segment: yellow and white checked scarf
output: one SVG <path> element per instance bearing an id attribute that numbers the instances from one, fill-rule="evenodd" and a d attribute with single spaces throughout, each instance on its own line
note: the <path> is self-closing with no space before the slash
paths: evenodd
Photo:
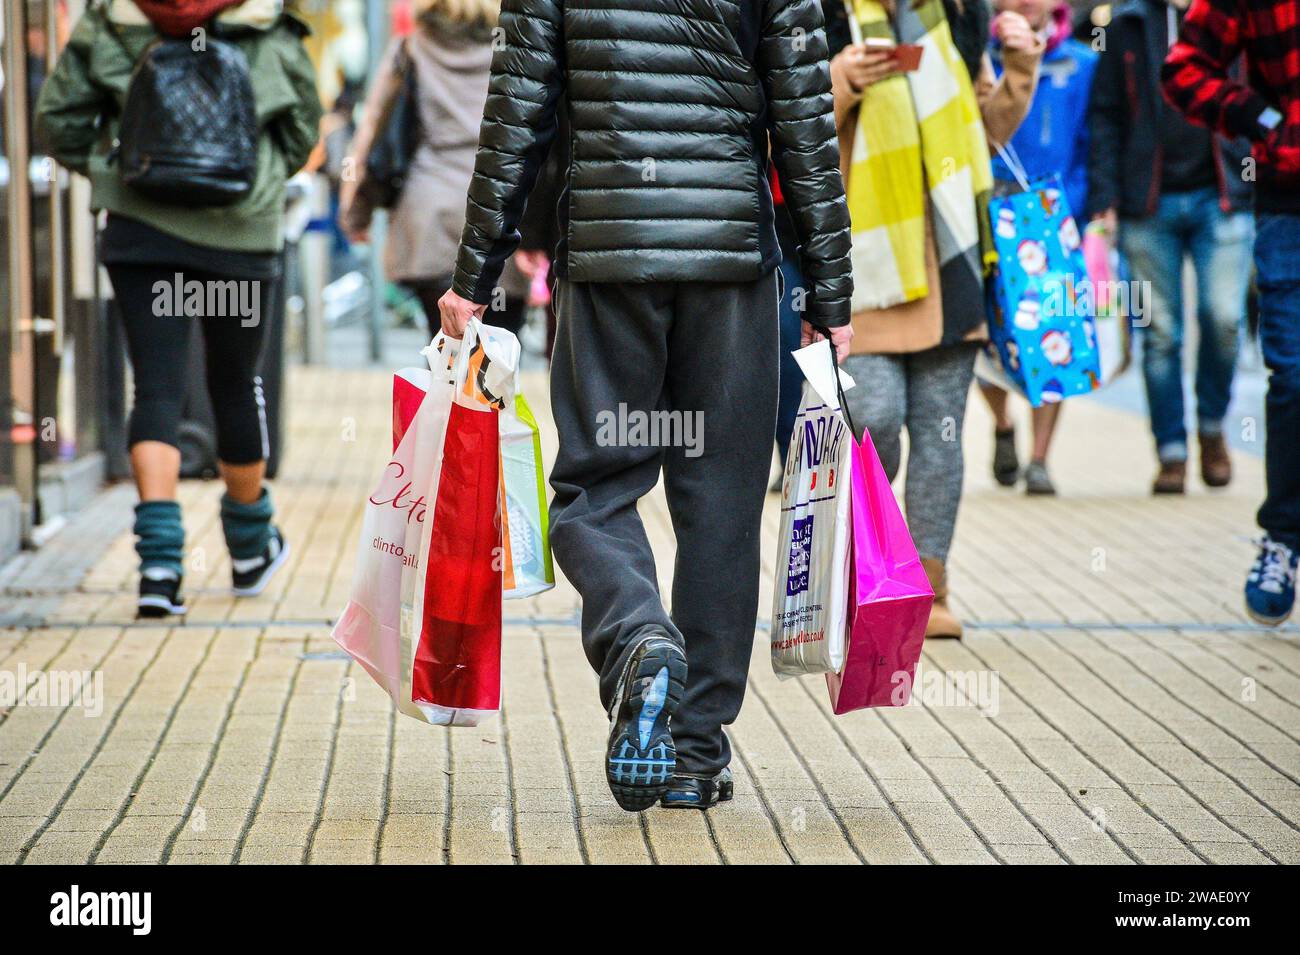
<path id="1" fill-rule="evenodd" d="M 941 0 L 897 0 L 896 27 L 879 0 L 845 0 L 864 38 L 878 37 L 901 43 L 920 44 L 924 49 L 918 70 L 868 85 L 861 103 L 850 163 L 847 199 L 851 217 L 854 282 L 853 311 L 883 308 L 929 295 L 925 263 L 926 200 L 930 203 L 940 270 L 946 288 L 951 270 L 971 271 L 977 284 L 996 257 L 986 214 L 993 181 L 984 129 L 969 74 L 952 38 Z"/>

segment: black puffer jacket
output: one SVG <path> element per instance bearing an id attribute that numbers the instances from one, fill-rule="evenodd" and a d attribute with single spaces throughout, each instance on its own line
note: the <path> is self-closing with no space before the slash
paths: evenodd
<path id="1" fill-rule="evenodd" d="M 575 282 L 752 281 L 780 263 L 766 176 L 768 142 L 801 243 L 801 263 L 812 294 L 806 317 L 820 325 L 847 324 L 851 287 L 849 224 L 834 128 L 825 36 L 819 0 L 503 0 L 501 18 L 506 44 L 495 56 L 454 285 L 456 292 L 478 303 L 488 302 L 504 261 L 517 245 L 519 217 L 555 131 L 557 104 L 564 93 L 572 158 L 559 208 L 562 238 L 557 254 L 557 272 Z"/>

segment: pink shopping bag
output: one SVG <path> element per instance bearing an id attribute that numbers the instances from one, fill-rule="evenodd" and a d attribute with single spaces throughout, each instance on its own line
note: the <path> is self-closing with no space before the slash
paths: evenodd
<path id="1" fill-rule="evenodd" d="M 851 455 L 851 544 L 850 607 L 851 623 L 845 661 L 839 672 L 826 674 L 834 714 L 840 714 L 863 707 L 905 705 L 909 700 L 915 667 L 921 653 L 926 626 L 934 596 L 907 527 L 869 434 L 864 433 L 863 441 L 853 447 Z"/>

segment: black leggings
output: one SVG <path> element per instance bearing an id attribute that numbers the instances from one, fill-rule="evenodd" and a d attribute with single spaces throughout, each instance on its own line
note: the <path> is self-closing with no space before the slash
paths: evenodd
<path id="1" fill-rule="evenodd" d="M 205 342 L 206 377 L 217 426 L 217 449 L 220 460 L 232 464 L 250 464 L 266 459 L 269 449 L 264 404 L 257 367 L 277 279 L 235 279 L 195 269 L 162 265 L 122 264 L 106 266 L 122 316 L 134 378 L 134 401 L 129 428 L 129 445 L 152 440 L 178 447 L 178 429 L 185 401 L 192 315 L 199 318 Z"/>

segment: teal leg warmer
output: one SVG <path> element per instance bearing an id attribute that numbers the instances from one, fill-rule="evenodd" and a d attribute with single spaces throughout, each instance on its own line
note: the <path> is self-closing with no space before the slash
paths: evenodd
<path id="1" fill-rule="evenodd" d="M 178 576 L 182 574 L 184 534 L 179 503 L 175 501 L 155 500 L 136 504 L 134 530 L 136 537 L 136 549 L 141 561 L 141 570 L 149 568 L 164 568 L 175 572 Z"/>
<path id="2" fill-rule="evenodd" d="M 268 488 L 264 488 L 258 500 L 250 504 L 237 502 L 225 493 L 221 500 L 221 520 L 226 543 L 231 556 L 236 559 L 247 559 L 256 557 L 262 554 L 270 538 L 271 522 L 274 510 Z"/>

